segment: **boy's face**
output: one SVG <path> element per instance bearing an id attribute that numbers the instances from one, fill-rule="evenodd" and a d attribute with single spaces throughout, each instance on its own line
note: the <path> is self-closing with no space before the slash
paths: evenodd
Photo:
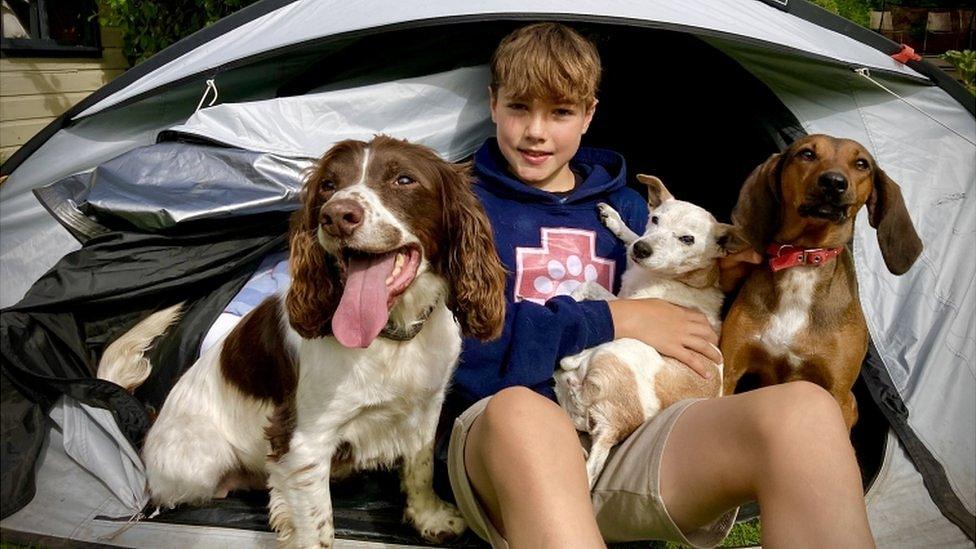
<path id="1" fill-rule="evenodd" d="M 569 191 L 576 182 L 568 164 L 579 148 L 582 135 L 586 132 L 595 112 L 596 100 L 591 105 L 567 103 L 557 103 L 542 99 L 515 98 L 508 95 L 503 85 L 496 94 L 492 94 L 490 103 L 492 119 L 496 124 L 496 134 L 499 147 L 508 164 L 510 170 L 519 180 L 533 187 L 552 192 Z"/>

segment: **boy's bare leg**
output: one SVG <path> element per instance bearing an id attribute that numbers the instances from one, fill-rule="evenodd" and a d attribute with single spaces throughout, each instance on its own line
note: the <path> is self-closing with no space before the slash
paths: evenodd
<path id="1" fill-rule="evenodd" d="M 470 429 L 465 446 L 465 463 L 470 481 L 495 526 L 513 547 L 553 548 L 576 547 L 580 548 L 605 546 L 593 516 L 584 458 L 575 429 L 565 412 L 551 401 L 525 388 L 513 387 L 497 393 Z"/>
<path id="2" fill-rule="evenodd" d="M 729 508 L 757 498 L 762 511 L 763 547 L 874 547 L 862 494 L 860 473 L 840 409 L 829 393 L 812 383 L 796 382 L 698 403 L 686 410 L 676 423 L 667 443 L 661 466 L 661 493 L 670 514 L 678 526 L 686 531 L 708 524 Z"/>

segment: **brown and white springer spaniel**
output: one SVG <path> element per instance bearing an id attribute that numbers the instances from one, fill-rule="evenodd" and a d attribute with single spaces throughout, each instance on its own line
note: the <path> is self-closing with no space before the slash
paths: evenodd
<path id="1" fill-rule="evenodd" d="M 307 178 L 302 208 L 292 217 L 290 259 L 292 281 L 284 295 L 269 297 L 193 365 L 172 389 L 142 449 L 152 498 L 160 506 L 207 501 L 232 489 L 266 481 L 270 489 L 270 520 L 282 546 L 330 547 L 334 536 L 329 479 L 352 470 L 394 466 L 402 461 L 401 486 L 406 495 L 405 518 L 429 541 L 441 542 L 461 534 L 466 527 L 457 510 L 437 497 L 431 487 L 434 433 L 445 391 L 460 351 L 462 334 L 490 340 L 501 332 L 504 310 L 504 271 L 496 255 L 488 220 L 470 186 L 467 168 L 442 162 L 430 149 L 379 135 L 370 142 L 342 141 L 326 152 Z M 111 345 L 99 367 L 99 377 L 122 381 L 131 389 L 149 374 L 139 341 L 149 340 L 177 317 L 179 308 L 170 308 L 147 320 L 150 329 L 135 328 Z"/>

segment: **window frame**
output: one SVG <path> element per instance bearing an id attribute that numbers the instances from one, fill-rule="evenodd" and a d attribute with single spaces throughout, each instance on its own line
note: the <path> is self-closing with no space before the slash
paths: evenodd
<path id="1" fill-rule="evenodd" d="M 87 44 L 79 45 L 66 45 L 58 44 L 50 35 L 47 0 L 30 0 L 30 38 L 10 38 L 0 37 L 0 50 L 5 57 L 84 57 L 101 58 L 103 54 L 101 40 L 100 24 L 97 17 L 90 21 L 80 30 L 87 35 Z M 96 15 L 98 7 L 97 1 L 92 0 L 78 2 L 84 9 L 84 4 L 89 4 Z"/>

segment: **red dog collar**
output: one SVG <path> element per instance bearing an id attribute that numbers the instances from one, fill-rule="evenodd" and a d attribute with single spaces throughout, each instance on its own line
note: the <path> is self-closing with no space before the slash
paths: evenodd
<path id="1" fill-rule="evenodd" d="M 769 262 L 770 268 L 775 272 L 786 268 L 803 265 L 820 265 L 836 257 L 843 251 L 843 247 L 833 248 L 817 248 L 807 249 L 790 245 L 774 244 L 769 245 L 766 251 L 770 257 Z"/>

